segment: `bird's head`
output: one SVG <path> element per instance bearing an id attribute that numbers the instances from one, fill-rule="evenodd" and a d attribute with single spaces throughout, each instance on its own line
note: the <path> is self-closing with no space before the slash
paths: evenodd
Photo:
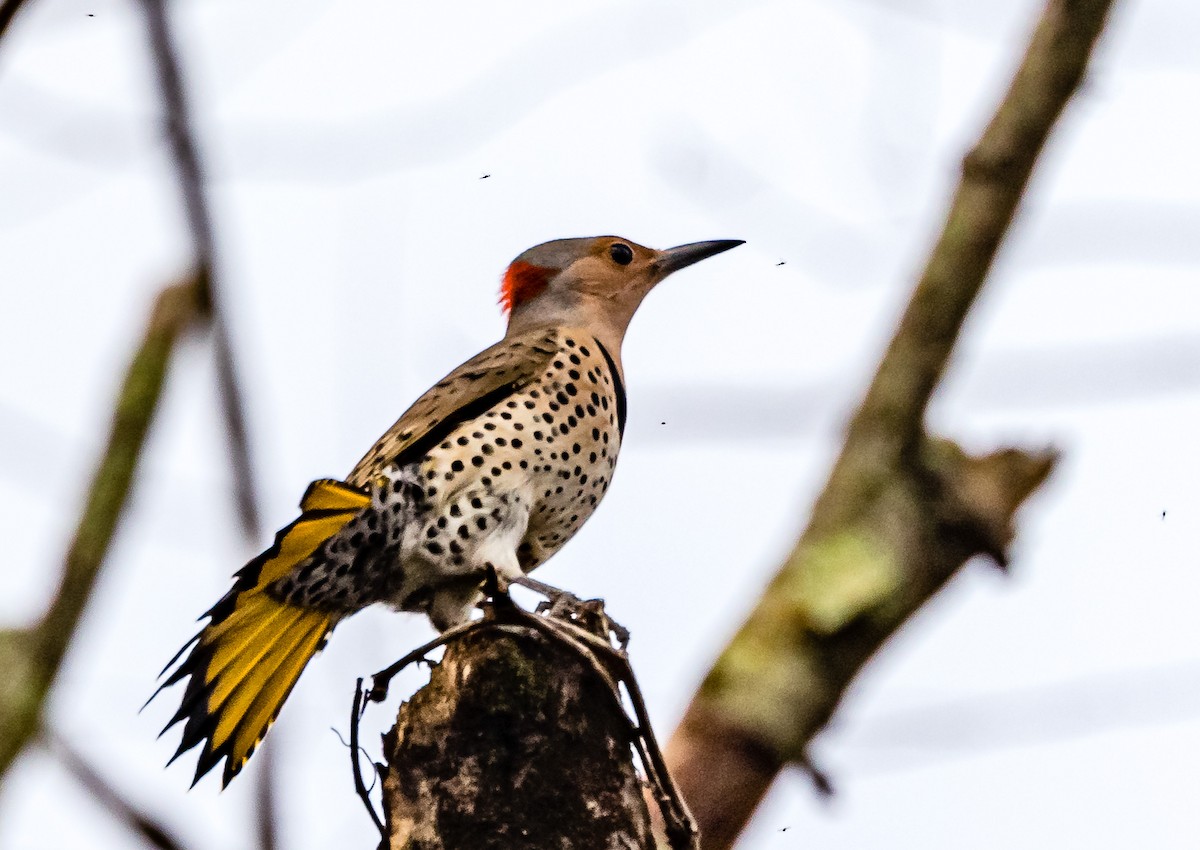
<path id="1" fill-rule="evenodd" d="M 675 271 L 742 244 L 742 240 L 720 240 L 687 244 L 660 251 L 615 236 L 553 240 L 533 247 L 520 254 L 508 267 L 502 281 L 500 302 L 509 319 L 509 334 L 544 325 L 589 326 L 612 337 L 618 345 L 634 313 L 648 292 L 657 284 Z"/>

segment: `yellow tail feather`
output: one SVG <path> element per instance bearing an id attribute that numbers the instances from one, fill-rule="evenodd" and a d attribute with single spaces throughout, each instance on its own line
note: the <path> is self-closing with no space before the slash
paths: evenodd
<path id="1" fill-rule="evenodd" d="M 212 657 L 205 669 L 205 683 L 209 684 L 235 659 L 253 650 L 252 644 L 258 644 L 264 652 L 268 648 L 270 637 L 259 642 L 258 637 L 271 626 L 279 624 L 271 616 L 270 608 L 272 600 L 261 592 L 245 594 L 232 614 L 218 625 L 210 626 L 201 636 L 202 642 L 213 649 Z"/>
<path id="2" fill-rule="evenodd" d="M 266 590 L 305 561 L 371 502 L 368 493 L 340 482 L 323 479 L 312 484 L 301 501 L 302 515 L 276 536 L 273 546 L 239 572 L 235 586 L 208 614 L 210 622 L 195 639 L 195 645 L 163 684 L 164 688 L 189 676 L 181 706 L 166 728 L 186 719 L 182 740 L 174 758 L 204 741 L 195 776 L 196 781 L 225 758 L 223 782 L 226 786 L 244 765 L 273 722 L 309 660 L 317 653 L 337 621 L 338 614 L 295 606 L 273 598 Z"/>
<path id="3" fill-rule="evenodd" d="M 322 479 L 312 483 L 302 498 L 300 507 L 303 512 L 333 510 L 358 510 L 370 504 L 370 498 L 360 489 L 333 479 Z"/>
<path id="4" fill-rule="evenodd" d="M 325 636 L 325 631 L 319 628 L 310 628 L 306 633 L 302 634 L 294 647 L 282 657 L 269 686 L 262 689 L 249 709 L 234 738 L 229 760 L 236 771 L 248 760 L 276 717 L 282 704 L 298 679 L 309 659 L 314 655 Z"/>
<path id="5" fill-rule="evenodd" d="M 275 603 L 278 609 L 269 628 L 252 647 L 219 675 L 208 697 L 207 714 L 218 719 L 209 744 L 214 749 L 221 749 L 232 736 L 237 737 L 228 759 L 236 771 L 250 755 L 236 743 L 249 737 L 252 746 L 261 739 L 330 626 L 330 616 Z M 260 717 L 251 709 L 264 702 L 271 707 L 266 716 Z M 301 648 L 311 644 L 306 654 Z M 293 675 L 281 675 L 285 670 Z"/>
<path id="6" fill-rule="evenodd" d="M 270 674 L 268 658 L 280 645 L 288 642 L 295 630 L 304 628 L 305 610 L 266 600 L 269 606 L 256 606 L 259 618 L 264 620 L 262 628 L 256 631 L 252 640 L 236 645 L 218 644 L 214 647 L 213 660 L 205 673 L 205 678 L 210 687 L 207 699 L 207 710 L 210 715 L 223 715 L 215 737 L 219 737 L 226 716 L 240 716 L 248 706 L 250 698 L 245 696 L 245 686 L 258 687 L 266 675 Z M 240 688 L 242 693 L 240 702 L 229 698 Z M 328 625 L 328 617 L 317 614 L 309 614 L 320 619 Z M 214 739 L 215 747 L 222 743 Z"/>

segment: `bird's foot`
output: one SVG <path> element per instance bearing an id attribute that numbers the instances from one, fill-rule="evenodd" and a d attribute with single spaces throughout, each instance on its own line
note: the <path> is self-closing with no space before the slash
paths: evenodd
<path id="1" fill-rule="evenodd" d="M 603 600 L 582 600 L 571 594 L 522 576 L 512 581 L 544 595 L 547 600 L 533 613 L 521 608 L 509 597 L 507 585 L 494 568 L 488 568 L 482 588 L 489 601 L 484 604 L 484 617 L 455 626 L 372 677 L 371 686 L 364 694 L 360 688 L 356 693 L 352 717 L 352 736 L 357 741 L 356 725 L 368 703 L 386 699 L 389 681 L 405 666 L 424 659 L 426 654 L 477 630 L 534 631 L 571 649 L 605 686 L 617 708 L 629 723 L 629 732 L 645 771 L 646 777 L 663 814 L 670 845 L 674 850 L 699 850 L 695 823 L 671 777 L 653 731 L 642 695 L 625 650 L 630 633 L 605 615 Z M 626 713 L 621 684 L 633 710 L 633 718 Z M 619 643 L 619 648 L 612 645 L 613 636 Z"/>
<path id="2" fill-rule="evenodd" d="M 615 639 L 620 652 L 626 651 L 630 638 L 630 633 L 626 628 L 608 616 L 602 599 L 582 600 L 569 593 L 564 593 L 558 597 L 539 604 L 537 611 L 572 623 L 590 632 Z"/>
<path id="3" fill-rule="evenodd" d="M 569 592 L 530 578 L 526 575 L 515 579 L 512 582 L 545 596 L 545 600 L 537 605 L 536 612 L 577 626 L 593 634 L 616 640 L 620 651 L 624 652 L 630 639 L 630 631 L 607 616 L 603 599 L 584 600 Z"/>

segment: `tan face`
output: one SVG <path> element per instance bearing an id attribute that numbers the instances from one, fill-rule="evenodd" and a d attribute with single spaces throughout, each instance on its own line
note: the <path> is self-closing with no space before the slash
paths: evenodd
<path id="1" fill-rule="evenodd" d="M 733 240 L 694 243 L 660 251 L 614 236 L 557 240 L 536 246 L 522 253 L 511 265 L 506 273 L 502 290 L 502 304 L 511 309 L 510 330 L 544 324 L 604 325 L 620 337 L 644 297 L 656 284 L 675 271 L 743 243 Z"/>
<path id="2" fill-rule="evenodd" d="M 579 292 L 607 299 L 623 300 L 634 296 L 639 301 L 661 278 L 657 262 L 660 252 L 617 237 L 599 237 L 589 241 L 588 250 L 565 269 L 557 281 Z"/>

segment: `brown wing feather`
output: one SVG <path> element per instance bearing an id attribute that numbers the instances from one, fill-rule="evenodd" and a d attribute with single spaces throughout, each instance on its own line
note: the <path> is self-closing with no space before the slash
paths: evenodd
<path id="1" fill-rule="evenodd" d="M 464 363 L 432 387 L 408 409 L 355 466 L 347 479 L 352 485 L 367 486 L 375 474 L 393 462 L 400 465 L 417 460 L 440 441 L 461 422 L 479 415 L 536 378 L 560 350 L 559 333 L 556 329 L 541 329 L 502 340 Z"/>

